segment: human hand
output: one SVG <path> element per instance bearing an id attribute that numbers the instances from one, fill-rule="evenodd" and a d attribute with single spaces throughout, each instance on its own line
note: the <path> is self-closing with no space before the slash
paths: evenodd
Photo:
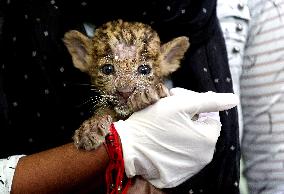
<path id="1" fill-rule="evenodd" d="M 123 153 L 125 165 L 125 170 L 128 177 L 132 177 L 136 175 L 140 175 L 159 188 L 168 188 L 177 186 L 198 172 L 212 160 L 216 143 L 220 133 L 221 127 L 218 112 L 232 108 L 239 103 L 238 96 L 231 93 L 215 93 L 213 92 L 199 93 L 180 88 L 174 88 L 170 90 L 171 96 L 163 98 L 158 101 L 154 104 L 140 111 L 136 112 L 124 121 L 121 120 L 114 123 L 116 129 L 120 137 L 123 149 Z M 193 116 L 199 114 L 198 120 L 192 120 Z M 214 113 L 205 113 L 207 112 L 216 112 Z"/>

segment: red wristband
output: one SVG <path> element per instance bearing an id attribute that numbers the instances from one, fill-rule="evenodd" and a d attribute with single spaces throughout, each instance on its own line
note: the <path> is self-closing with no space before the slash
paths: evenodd
<path id="1" fill-rule="evenodd" d="M 105 137 L 105 146 L 108 153 L 109 159 L 109 164 L 106 170 L 106 179 L 107 193 L 110 194 L 126 194 L 128 188 L 130 184 L 130 179 L 127 179 L 124 172 L 124 164 L 122 148 L 119 136 L 115 128 L 113 123 L 112 123 L 109 130 L 109 134 Z"/>

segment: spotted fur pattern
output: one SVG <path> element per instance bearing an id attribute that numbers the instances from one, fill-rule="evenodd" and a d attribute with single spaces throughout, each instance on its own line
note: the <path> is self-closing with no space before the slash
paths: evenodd
<path id="1" fill-rule="evenodd" d="M 163 97 L 169 95 L 168 90 L 163 83 L 165 78 L 179 67 L 180 62 L 189 46 L 189 42 L 187 37 L 178 37 L 164 44 L 161 44 L 158 34 L 148 25 L 136 22 L 127 22 L 119 20 L 106 23 L 95 31 L 94 37 L 90 38 L 77 31 L 72 30 L 66 33 L 63 40 L 72 57 L 73 62 L 75 67 L 88 74 L 91 78 L 91 84 L 100 92 L 100 97 L 97 101 L 96 111 L 93 116 L 84 122 L 75 132 L 73 138 L 76 146 L 87 150 L 96 149 L 104 140 L 111 123 L 119 119 L 126 119 L 134 112 L 148 106 Z M 158 189 L 140 177 L 136 177 L 128 192 L 129 193 L 163 194 L 165 192 Z"/>
<path id="2" fill-rule="evenodd" d="M 101 95 L 101 99 L 93 117 L 83 123 L 80 128 L 76 131 L 74 136 L 75 144 L 78 148 L 83 148 L 88 150 L 97 148 L 103 142 L 109 126 L 111 122 L 120 119 L 125 119 L 135 111 L 139 110 L 155 102 L 159 99 L 168 95 L 168 89 L 164 86 L 163 82 L 165 78 L 179 67 L 180 62 L 189 46 L 189 42 L 187 37 L 178 37 L 162 45 L 158 35 L 149 25 L 137 22 L 129 22 L 118 20 L 109 22 L 96 29 L 94 36 L 90 38 L 77 31 L 73 30 L 66 33 L 63 40 L 72 57 L 74 66 L 84 72 L 88 73 L 91 78 L 92 85 L 98 90 Z"/>

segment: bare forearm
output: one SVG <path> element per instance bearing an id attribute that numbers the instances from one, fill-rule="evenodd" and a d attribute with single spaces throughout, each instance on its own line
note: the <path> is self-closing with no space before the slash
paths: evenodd
<path id="1" fill-rule="evenodd" d="M 99 186 L 104 181 L 104 172 L 108 162 L 108 156 L 104 146 L 99 147 L 96 151 L 89 151 L 77 150 L 73 144 L 68 144 L 63 146 L 32 155 L 24 157 L 20 159 L 15 171 L 12 187 L 12 194 L 25 193 L 68 193 L 78 191 L 77 193 L 90 186 Z"/>

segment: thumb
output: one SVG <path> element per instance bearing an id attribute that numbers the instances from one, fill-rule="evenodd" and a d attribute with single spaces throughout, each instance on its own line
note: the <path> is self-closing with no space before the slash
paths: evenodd
<path id="1" fill-rule="evenodd" d="M 214 112 L 226 110 L 230 109 L 234 107 L 239 104 L 239 99 L 238 95 L 231 93 L 217 93 L 209 91 L 209 92 L 204 93 L 200 93 L 185 89 L 181 88 L 174 88 L 170 90 L 171 97 L 172 96 L 177 96 L 184 99 L 185 100 L 191 103 L 188 103 L 184 104 L 185 101 L 181 100 L 176 103 L 183 103 L 183 105 L 182 105 L 187 112 L 193 113 Z"/>

